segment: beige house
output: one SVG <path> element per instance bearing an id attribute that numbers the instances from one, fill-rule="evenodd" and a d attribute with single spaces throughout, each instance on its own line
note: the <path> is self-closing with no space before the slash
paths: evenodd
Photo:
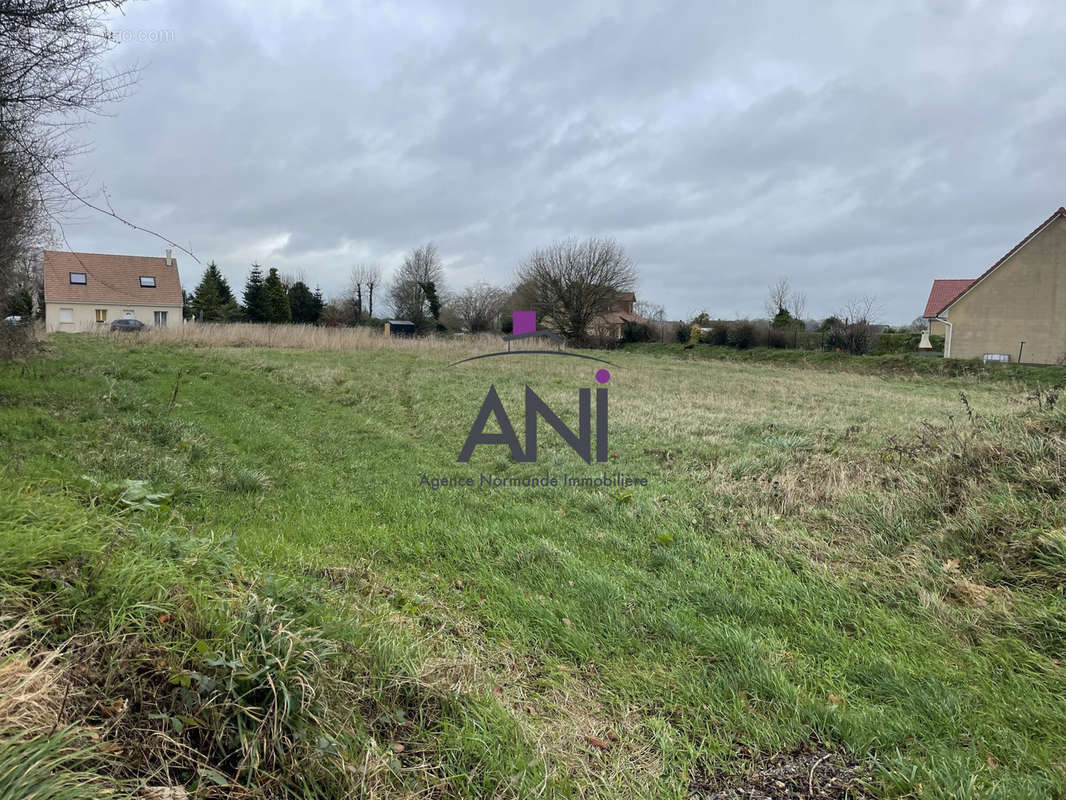
<path id="1" fill-rule="evenodd" d="M 932 334 L 945 335 L 944 357 L 1049 364 L 1060 363 L 1066 356 L 1066 208 L 1060 208 L 980 276 L 974 279 L 935 280 L 924 313 Z"/>
<path id="2" fill-rule="evenodd" d="M 603 339 L 612 339 L 619 342 L 623 337 L 624 326 L 628 322 L 647 324 L 647 320 L 634 312 L 634 306 L 636 302 L 636 295 L 632 292 L 623 292 L 618 294 L 609 311 L 596 318 L 590 327 L 594 334 Z"/>
<path id="3" fill-rule="evenodd" d="M 45 321 L 47 331 L 76 332 L 108 329 L 113 321 L 120 319 L 136 319 L 148 326 L 163 327 L 183 324 L 183 299 L 177 263 L 168 249 L 165 257 L 148 257 L 44 250 L 43 257 Z"/>

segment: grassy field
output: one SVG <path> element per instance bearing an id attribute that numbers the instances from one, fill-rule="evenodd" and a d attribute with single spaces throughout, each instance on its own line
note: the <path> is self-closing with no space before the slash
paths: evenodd
<path id="1" fill-rule="evenodd" d="M 831 764 L 855 796 L 946 798 L 1066 797 L 1066 505 L 1066 410 L 1045 377 L 944 376 L 683 358 L 668 349 L 610 353 L 610 461 L 589 467 L 545 426 L 537 464 L 514 463 L 505 447 L 479 447 L 467 465 L 455 460 L 489 386 L 495 384 L 520 434 L 526 383 L 575 427 L 578 387 L 594 387 L 595 362 L 561 358 L 484 359 L 449 368 L 465 351 L 447 347 L 316 349 L 197 347 L 182 342 L 56 336 L 28 363 L 0 365 L 0 610 L 8 632 L 0 640 L 0 798 L 47 774 L 57 797 L 153 796 L 146 787 L 183 786 L 196 797 L 729 797 L 771 770 L 773 753 L 804 766 L 777 790 L 817 791 Z M 421 478 L 595 476 L 607 471 L 648 478 L 636 487 L 426 487 Z"/>
<path id="2" fill-rule="evenodd" d="M 1037 366 L 1013 363 L 983 363 L 977 359 L 944 359 L 939 355 L 914 352 L 856 356 L 834 351 L 765 348 L 739 349 L 701 344 L 691 347 L 674 342 L 627 345 L 628 352 L 667 357 L 722 360 L 778 366 L 800 366 L 883 376 L 892 375 L 907 377 L 973 378 L 1034 386 L 1053 387 L 1066 384 L 1066 365 Z"/>

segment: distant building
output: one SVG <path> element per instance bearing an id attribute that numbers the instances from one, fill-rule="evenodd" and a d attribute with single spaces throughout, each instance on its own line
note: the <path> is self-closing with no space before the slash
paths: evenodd
<path id="1" fill-rule="evenodd" d="M 413 322 L 404 320 L 389 320 L 385 323 L 384 330 L 385 336 L 413 336 L 416 332 L 416 326 Z"/>
<path id="2" fill-rule="evenodd" d="M 637 296 L 632 292 L 622 292 L 617 295 L 616 299 L 608 311 L 598 317 L 593 323 L 592 327 L 595 333 L 603 338 L 618 341 L 623 338 L 624 327 L 626 323 L 648 324 L 647 320 L 633 311 Z"/>
<path id="3" fill-rule="evenodd" d="M 976 279 L 934 280 L 923 316 L 929 323 L 931 333 L 945 335 L 944 356 L 951 358 L 979 358 L 1049 364 L 1061 361 L 1066 355 L 1066 208 L 1060 208 Z"/>
<path id="4" fill-rule="evenodd" d="M 150 257 L 44 250 L 43 255 L 43 271 L 46 330 L 52 331 L 81 332 L 92 330 L 107 330 L 112 322 L 118 319 L 137 319 L 146 324 L 158 327 L 182 324 L 183 298 L 177 262 L 168 250 L 165 257 Z"/>

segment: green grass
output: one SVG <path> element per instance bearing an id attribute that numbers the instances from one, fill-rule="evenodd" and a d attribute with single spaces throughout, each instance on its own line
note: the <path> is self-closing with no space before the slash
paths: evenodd
<path id="1" fill-rule="evenodd" d="M 700 344 L 690 348 L 678 342 L 630 344 L 625 346 L 627 352 L 686 359 L 711 359 L 781 366 L 799 366 L 871 374 L 924 377 L 977 378 L 1035 387 L 1066 386 L 1066 365 L 1031 365 L 1012 363 L 983 363 L 978 359 L 947 359 L 934 355 L 923 355 L 916 352 L 877 354 L 860 356 L 818 350 L 757 348 L 743 350 Z"/>
<path id="2" fill-rule="evenodd" d="M 197 752 L 187 758 L 176 744 L 125 750 L 113 778 L 121 785 L 159 775 L 165 762 L 187 786 L 266 784 L 289 796 L 436 792 L 444 796 L 686 796 L 693 770 L 736 771 L 735 744 L 777 752 L 812 737 L 847 750 L 886 796 L 962 798 L 1066 797 L 1066 600 L 1063 415 L 1018 372 L 938 376 L 921 367 L 888 370 L 818 367 L 673 357 L 675 348 L 650 346 L 611 354 L 610 463 L 589 467 L 544 427 L 538 464 L 515 464 L 504 447 L 479 447 L 469 465 L 455 460 L 489 384 L 495 384 L 520 432 L 525 383 L 574 425 L 577 387 L 593 387 L 593 368 L 575 359 L 487 359 L 449 369 L 455 353 L 414 350 L 313 351 L 191 348 L 58 336 L 43 358 L 0 368 L 0 584 L 0 610 L 26 617 L 41 643 L 55 648 L 75 634 L 99 642 L 88 661 L 114 681 L 99 703 L 130 694 L 118 667 L 146 663 L 137 691 L 157 693 L 129 712 Z M 604 469 L 648 477 L 646 488 L 419 488 L 420 477 L 599 475 Z M 83 715 L 89 724 L 111 731 L 90 701 Z"/>

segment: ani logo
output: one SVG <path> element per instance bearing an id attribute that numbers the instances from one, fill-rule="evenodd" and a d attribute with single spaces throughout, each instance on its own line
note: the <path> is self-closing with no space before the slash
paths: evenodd
<path id="1" fill-rule="evenodd" d="M 593 428 L 595 428 L 595 460 L 602 463 L 608 460 L 608 390 L 607 385 L 612 375 L 605 367 L 595 371 L 595 380 L 599 385 L 595 392 L 595 421 L 592 412 L 592 392 L 590 388 L 578 388 L 578 431 L 573 431 L 527 384 L 525 388 L 524 431 L 524 448 L 520 442 L 494 385 L 490 386 L 458 457 L 458 462 L 468 462 L 477 445 L 507 445 L 514 461 L 529 463 L 537 461 L 538 420 L 542 420 L 558 433 L 565 443 L 589 465 L 593 461 Z M 612 365 L 609 361 L 584 354 L 570 352 L 563 349 L 565 342 L 552 331 L 537 329 L 536 314 L 531 311 L 514 311 L 512 334 L 504 338 L 509 348 L 505 351 L 479 355 L 457 362 L 450 366 L 490 357 L 543 355 L 581 358 Z M 512 349 L 512 344 L 533 338 L 547 338 L 557 343 L 555 350 L 536 350 Z M 500 429 L 499 433 L 485 432 L 485 425 L 494 416 Z"/>

